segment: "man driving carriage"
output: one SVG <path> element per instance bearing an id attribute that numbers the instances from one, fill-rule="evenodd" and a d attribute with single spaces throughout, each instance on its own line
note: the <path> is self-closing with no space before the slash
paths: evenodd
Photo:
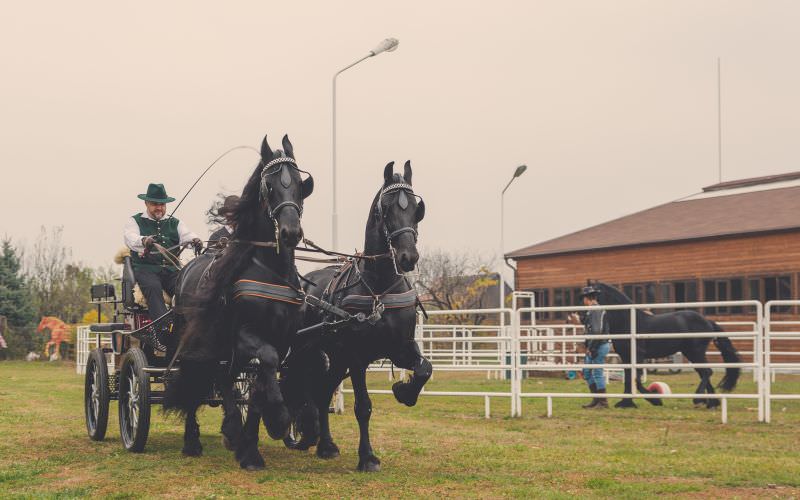
<path id="1" fill-rule="evenodd" d="M 172 256 L 165 256 L 156 245 L 169 250 L 191 242 L 197 249 L 202 248 L 202 240 L 188 228 L 186 224 L 173 217 L 165 218 L 166 204 L 175 200 L 167 195 L 163 184 L 150 183 L 145 194 L 139 194 L 137 198 L 144 200 L 146 210 L 129 218 L 124 227 L 124 238 L 126 246 L 131 250 L 131 262 L 136 280 L 147 302 L 149 317 L 153 321 L 162 316 L 168 311 L 163 298 L 163 291 L 173 296 L 178 270 Z"/>

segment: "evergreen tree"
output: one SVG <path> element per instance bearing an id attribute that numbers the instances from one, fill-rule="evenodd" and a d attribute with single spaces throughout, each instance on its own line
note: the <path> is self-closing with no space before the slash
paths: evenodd
<path id="1" fill-rule="evenodd" d="M 5 335 L 8 346 L 8 352 L 2 353 L 3 357 L 18 357 L 35 348 L 33 333 L 35 326 L 36 312 L 32 296 L 26 285 L 26 281 L 21 272 L 20 258 L 9 240 L 3 240 L 2 245 L 2 252 L 0 256 L 0 315 L 7 317 L 9 328 Z"/>

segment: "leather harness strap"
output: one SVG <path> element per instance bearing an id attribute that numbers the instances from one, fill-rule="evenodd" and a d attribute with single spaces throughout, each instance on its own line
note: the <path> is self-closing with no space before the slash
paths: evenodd
<path id="1" fill-rule="evenodd" d="M 304 301 L 304 297 L 295 290 L 289 287 L 276 284 L 263 282 L 252 280 L 243 279 L 235 282 L 233 286 L 232 295 L 234 300 L 244 297 L 253 297 L 284 302 L 296 305 L 301 305 Z"/>

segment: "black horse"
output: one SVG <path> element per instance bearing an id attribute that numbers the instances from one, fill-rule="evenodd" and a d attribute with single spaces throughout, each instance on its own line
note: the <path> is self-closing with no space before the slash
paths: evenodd
<path id="1" fill-rule="evenodd" d="M 328 405 L 337 386 L 349 375 L 354 393 L 354 411 L 360 430 L 358 471 L 380 471 L 380 461 L 373 451 L 369 437 L 369 421 L 372 409 L 366 383 L 366 372 L 369 365 L 376 360 L 389 358 L 395 366 L 413 371 L 409 380 L 395 383 L 392 388 L 396 400 L 408 406 L 414 406 L 422 388 L 432 374 L 432 365 L 421 355 L 414 338 L 418 299 L 413 288 L 403 274 L 414 269 L 419 257 L 416 247 L 417 225 L 424 217 L 425 204 L 413 194 L 411 162 L 406 162 L 403 175 L 393 174 L 393 161 L 385 167 L 383 184 L 374 199 L 369 210 L 365 233 L 364 258 L 340 267 L 333 267 L 311 272 L 305 277 L 311 284 L 305 285 L 307 293 L 331 302 L 352 314 L 362 313 L 362 322 L 348 322 L 335 331 L 323 333 L 319 344 L 329 359 L 329 370 L 314 381 L 310 392 L 319 411 L 319 436 L 316 428 L 301 427 L 302 437 L 299 442 L 287 441 L 287 446 L 298 449 L 307 449 L 317 443 L 317 455 L 323 459 L 339 456 L 339 450 L 330 433 L 328 417 Z M 315 325 L 328 318 L 316 310 L 307 309 L 303 325 Z M 290 380 L 295 371 L 309 372 L 302 362 L 289 365 Z"/>
<path id="2" fill-rule="evenodd" d="M 301 220 L 303 201 L 313 191 L 313 177 L 303 179 L 295 161 L 291 142 L 285 135 L 282 142 L 284 151 L 271 149 L 265 136 L 261 149 L 261 160 L 243 190 L 239 203 L 230 215 L 235 227 L 229 246 L 219 255 L 200 257 L 183 269 L 177 285 L 176 310 L 186 321 L 179 359 L 180 371 L 167 385 L 164 409 L 176 411 L 185 416 L 184 455 L 198 456 L 202 453 L 196 411 L 215 383 L 222 391 L 225 414 L 221 431 L 227 443 L 234 450 L 241 467 L 250 470 L 263 468 L 265 463 L 257 448 L 259 423 L 262 418 L 269 436 L 281 440 L 288 432 L 290 417 L 277 380 L 279 366 L 301 321 L 303 299 L 294 260 L 295 247 L 302 238 Z M 244 427 L 232 390 L 232 375 L 239 372 L 254 359 L 258 370 L 252 386 Z M 227 370 L 219 370 L 220 361 L 228 361 Z"/>
<path id="3" fill-rule="evenodd" d="M 715 322 L 704 317 L 695 311 L 687 310 L 658 314 L 650 314 L 636 309 L 636 332 L 642 333 L 723 332 L 722 328 Z M 706 352 L 711 338 L 681 338 L 677 336 L 673 339 L 636 339 L 636 359 L 638 364 L 647 359 L 660 358 L 680 352 L 692 363 L 707 363 Z M 594 287 L 600 291 L 598 302 L 602 305 L 610 305 L 633 304 L 632 300 L 623 293 L 612 286 L 599 282 L 593 282 Z M 608 310 L 607 315 L 611 334 L 628 334 L 631 330 L 629 310 Z M 720 336 L 712 339 L 726 363 L 737 363 L 742 361 L 729 338 Z M 714 394 L 714 388 L 711 382 L 712 368 L 695 368 L 701 379 L 696 391 L 697 394 Z M 718 387 L 726 393 L 735 388 L 741 371 L 738 367 L 728 367 Z M 613 339 L 614 351 L 619 355 L 623 363 L 631 363 L 631 344 L 629 339 Z M 720 401 L 715 398 L 697 398 L 693 400 L 695 404 L 705 404 L 709 409 L 718 406 Z M 651 393 L 641 383 L 642 369 L 637 369 L 636 379 L 637 389 L 640 393 Z M 625 393 L 631 394 L 631 369 L 625 369 Z M 624 398 L 614 406 L 619 407 L 636 407 L 632 398 Z M 662 405 L 661 399 L 646 399 L 654 405 Z"/>

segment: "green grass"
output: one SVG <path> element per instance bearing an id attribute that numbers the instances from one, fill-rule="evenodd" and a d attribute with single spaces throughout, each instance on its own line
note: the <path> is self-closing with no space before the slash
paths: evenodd
<path id="1" fill-rule="evenodd" d="M 579 408 L 586 400 L 554 400 L 554 418 L 544 418 L 545 404 L 541 399 L 524 401 L 522 418 L 509 419 L 509 399 L 492 399 L 492 419 L 483 419 L 483 398 L 422 397 L 415 409 L 398 405 L 391 396 L 373 395 L 372 442 L 384 470 L 373 475 L 356 472 L 358 432 L 352 413 L 352 395 L 346 395 L 347 414 L 331 417 L 334 435 L 343 456 L 326 462 L 309 453 L 291 451 L 262 435 L 261 448 L 267 462 L 267 470 L 250 474 L 239 469 L 230 452 L 223 448 L 219 439 L 220 409 L 206 408 L 201 415 L 204 456 L 193 459 L 181 457 L 182 425 L 156 411 L 145 453 L 129 454 L 120 445 L 114 402 L 105 442 L 90 442 L 85 432 L 82 402 L 83 380 L 69 364 L 0 362 L 0 497 L 74 498 L 88 496 L 134 498 L 164 495 L 176 497 L 240 497 L 254 495 L 273 497 L 530 497 L 553 498 L 592 497 L 637 498 L 653 496 L 692 497 L 800 497 L 800 401 L 774 402 L 772 424 L 757 424 L 756 401 L 731 401 L 727 426 L 720 423 L 720 412 L 694 408 L 689 400 L 670 400 L 660 409 L 641 401 L 635 410 L 586 411 Z M 430 390 L 509 390 L 506 381 L 487 380 L 484 373 L 437 373 L 429 385 Z M 583 382 L 536 377 L 523 382 L 524 391 L 584 392 Z M 676 375 L 650 375 L 650 379 L 666 380 L 675 391 L 692 391 L 698 382 L 693 372 Z M 775 391 L 800 392 L 800 377 L 780 376 Z M 371 388 L 390 387 L 386 373 L 370 374 Z M 737 392 L 754 392 L 751 375 L 744 374 Z M 609 390 L 622 391 L 616 381 Z"/>

